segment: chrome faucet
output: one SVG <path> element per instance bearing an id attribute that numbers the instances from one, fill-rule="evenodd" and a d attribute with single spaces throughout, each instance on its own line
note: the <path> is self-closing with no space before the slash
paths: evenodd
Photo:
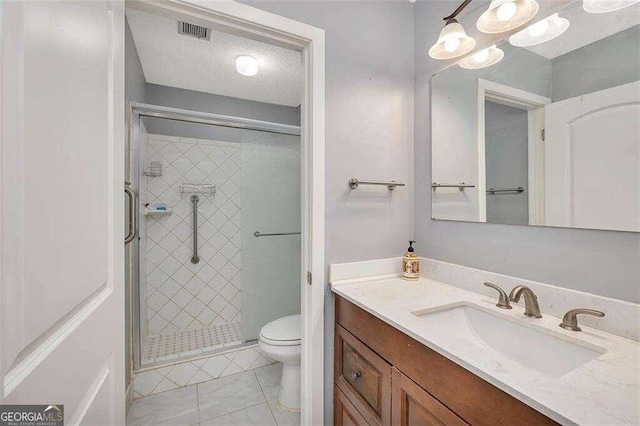
<path id="1" fill-rule="evenodd" d="M 595 316 L 599 317 L 603 317 L 606 315 L 602 312 L 596 310 L 580 308 L 582 309 L 574 309 L 567 312 L 564 317 L 562 322 L 559 326 L 565 329 L 573 331 L 581 331 L 581 329 L 578 325 L 577 316 L 579 314 L 586 314 Z"/>
<path id="2" fill-rule="evenodd" d="M 520 300 L 520 296 L 524 294 L 525 304 L 525 315 L 531 317 L 542 318 L 537 300 L 537 297 L 530 288 L 521 285 L 513 288 L 509 296 L 509 301 L 516 303 Z"/>

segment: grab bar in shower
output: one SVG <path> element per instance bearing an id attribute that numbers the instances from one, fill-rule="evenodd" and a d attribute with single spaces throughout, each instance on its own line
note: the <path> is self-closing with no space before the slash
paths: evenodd
<path id="1" fill-rule="evenodd" d="M 259 237 L 272 236 L 278 236 L 295 235 L 299 235 L 302 233 L 300 232 L 278 233 L 260 233 L 259 231 L 255 231 L 253 235 L 257 238 Z"/>
<path id="2" fill-rule="evenodd" d="M 133 241 L 136 235 L 137 231 L 137 221 L 138 217 L 137 212 L 137 198 L 135 193 L 130 186 L 130 182 L 125 182 L 125 186 L 124 190 L 129 199 L 129 227 L 127 235 L 124 241 L 126 245 Z"/>
<path id="3" fill-rule="evenodd" d="M 198 209 L 199 195 L 193 195 L 190 197 L 193 207 L 193 255 L 191 259 L 191 263 L 195 264 L 199 263 L 200 259 L 198 255 Z"/>

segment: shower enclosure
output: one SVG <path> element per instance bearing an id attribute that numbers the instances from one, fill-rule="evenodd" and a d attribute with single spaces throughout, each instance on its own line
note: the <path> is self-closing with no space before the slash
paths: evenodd
<path id="1" fill-rule="evenodd" d="M 300 127 L 143 104 L 132 103 L 130 110 L 130 143 L 128 175 L 131 204 L 131 238 L 128 277 L 131 287 L 134 368 L 181 360 L 255 343 L 262 326 L 275 319 L 300 312 L 301 253 L 301 162 Z"/>

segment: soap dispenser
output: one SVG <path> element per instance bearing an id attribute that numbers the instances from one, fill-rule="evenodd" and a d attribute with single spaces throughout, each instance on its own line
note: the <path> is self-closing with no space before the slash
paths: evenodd
<path id="1" fill-rule="evenodd" d="M 403 256 L 402 265 L 402 279 L 414 281 L 419 279 L 419 258 L 414 252 L 413 244 L 417 241 L 409 241 L 409 245 L 408 252 Z"/>

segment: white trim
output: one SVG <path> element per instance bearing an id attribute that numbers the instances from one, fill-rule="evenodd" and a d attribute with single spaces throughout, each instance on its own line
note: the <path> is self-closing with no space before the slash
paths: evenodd
<path id="1" fill-rule="evenodd" d="M 542 132 L 544 129 L 544 123 L 545 111 L 544 107 L 540 107 L 528 111 L 528 195 L 529 221 L 529 225 L 545 225 L 545 152 L 544 141 L 542 137 Z"/>
<path id="2" fill-rule="evenodd" d="M 544 106 L 550 103 L 552 99 L 529 92 L 479 78 L 477 84 L 477 93 L 478 165 L 478 222 L 486 222 L 486 168 L 485 123 L 485 103 L 487 99 L 499 104 L 529 111 L 528 116 L 528 154 L 529 168 L 528 172 L 529 224 L 544 224 L 544 204 L 540 205 L 540 202 L 544 203 L 544 148 L 540 135 L 544 125 Z M 533 216 L 535 223 L 531 223 Z M 539 214 L 542 207 L 542 215 Z M 541 219 L 543 223 L 538 223 Z"/>
<path id="3" fill-rule="evenodd" d="M 302 271 L 301 278 L 302 293 L 301 302 L 302 320 L 301 397 L 301 425 L 320 425 L 325 423 L 324 414 L 324 298 L 326 285 L 324 259 L 324 169 L 325 123 L 325 35 L 324 30 L 232 1 L 194 0 L 167 0 L 160 2 L 152 0 L 134 0 L 127 3 L 128 7 L 166 16 L 188 18 L 191 22 L 205 24 L 218 30 L 301 51 L 303 60 L 304 84 L 301 108 L 302 180 L 304 190 L 302 196 Z M 312 273 L 314 285 L 308 285 L 306 280 L 307 271 Z"/>

